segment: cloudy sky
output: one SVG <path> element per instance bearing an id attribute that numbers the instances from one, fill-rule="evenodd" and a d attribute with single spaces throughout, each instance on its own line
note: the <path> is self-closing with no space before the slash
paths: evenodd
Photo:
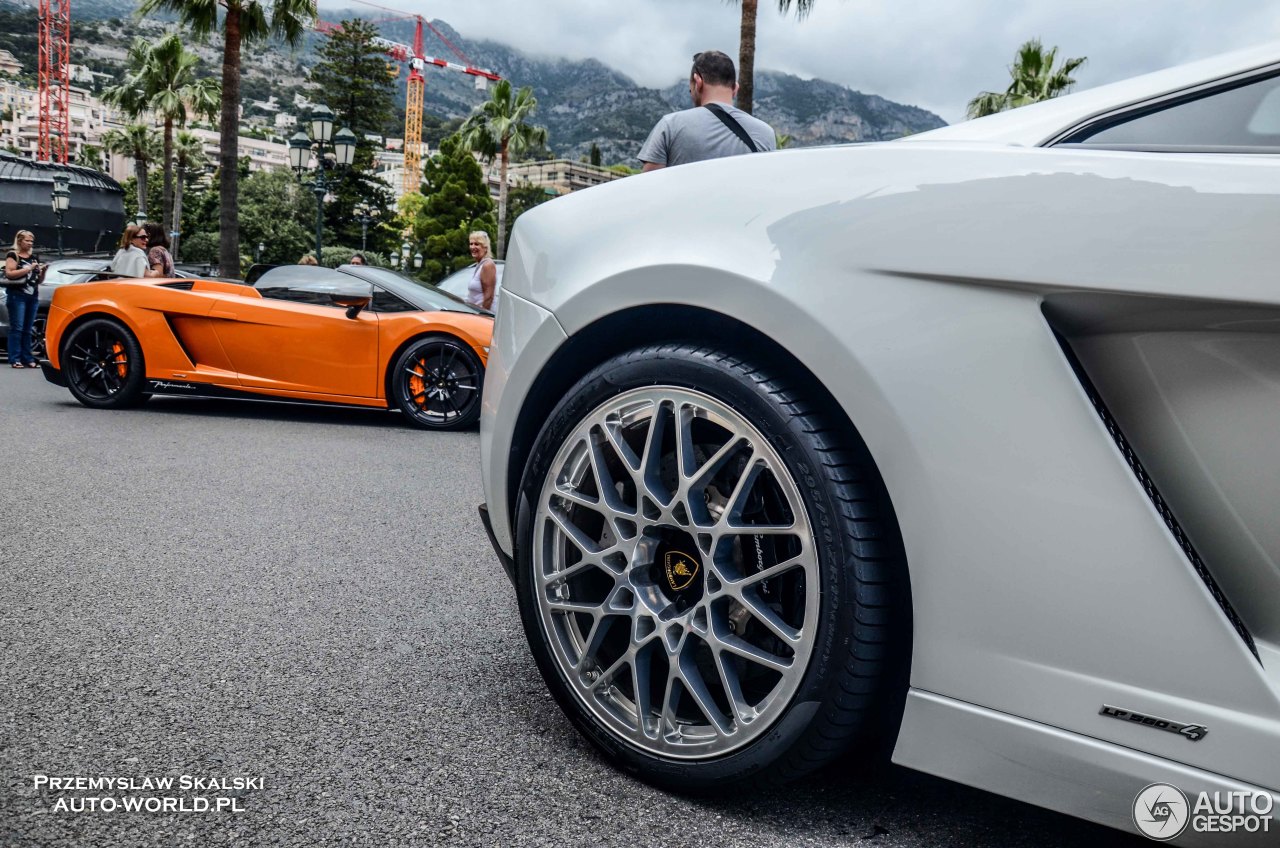
<path id="1" fill-rule="evenodd" d="M 925 0 L 817 0 L 812 14 L 804 21 L 777 13 L 775 0 L 760 0 L 757 67 L 822 78 L 935 112 L 950 123 L 962 119 L 966 102 L 981 90 L 1002 90 L 1008 82 L 1007 68 L 1019 43 L 1033 37 L 1060 48 L 1060 55 L 1089 57 L 1077 75 L 1081 89 L 1280 37 L 1280 5 L 1272 0 Z M 468 38 L 490 38 L 535 55 L 598 59 L 649 87 L 667 86 L 686 74 L 693 52 L 714 47 L 737 57 L 739 16 L 736 0 L 376 0 L 377 4 L 445 20 Z M 353 0 L 321 0 L 321 9 L 359 8 Z"/>

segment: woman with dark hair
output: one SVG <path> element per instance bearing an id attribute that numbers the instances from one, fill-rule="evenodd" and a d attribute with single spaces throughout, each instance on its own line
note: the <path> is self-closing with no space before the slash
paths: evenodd
<path id="1" fill-rule="evenodd" d="M 148 270 L 145 276 L 152 277 L 173 277 L 175 272 L 173 259 L 168 249 L 169 245 L 167 234 L 160 224 L 153 222 L 147 222 L 143 226 L 148 236 L 149 246 L 147 253 Z"/>

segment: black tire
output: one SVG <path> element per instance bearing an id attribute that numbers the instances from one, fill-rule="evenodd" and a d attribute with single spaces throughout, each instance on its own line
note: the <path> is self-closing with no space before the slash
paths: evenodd
<path id="1" fill-rule="evenodd" d="M 434 430 L 457 430 L 475 425 L 480 416 L 480 397 L 484 376 L 484 368 L 477 356 L 466 343 L 455 337 L 443 335 L 431 335 L 413 342 L 394 362 L 389 381 L 393 403 L 402 412 L 409 423 L 420 428 Z"/>
<path id="2" fill-rule="evenodd" d="M 567 717 L 613 764 L 655 785 L 684 793 L 719 793 L 795 779 L 850 751 L 868 767 L 885 761 L 894 741 L 907 687 L 910 656 L 910 603 L 905 558 L 891 504 L 875 465 L 859 437 L 816 405 L 782 369 L 763 367 L 716 349 L 691 343 L 668 343 L 634 350 L 606 361 L 579 380 L 556 406 L 538 437 L 524 470 L 517 507 L 515 556 L 517 588 L 523 626 L 541 674 Z M 745 746 L 707 757 L 670 756 L 638 746 L 646 741 L 610 728 L 608 714 L 589 705 L 580 679 L 575 687 L 563 657 L 564 638 L 547 620 L 566 621 L 577 612 L 546 611 L 562 597 L 567 610 L 578 576 L 564 579 L 561 589 L 554 578 L 555 522 L 537 508 L 549 485 L 564 486 L 561 462 L 577 438 L 582 446 L 604 438 L 603 426 L 583 437 L 585 423 L 639 392 L 664 391 L 693 391 L 737 412 L 774 450 L 806 514 L 819 591 L 807 668 L 796 672 L 797 685 L 776 717 Z M 603 699 L 624 702 L 642 678 L 619 675 L 620 685 L 609 684 Z M 744 541 L 728 560 L 739 559 L 740 574 L 749 574 L 748 557 L 756 557 L 756 572 L 767 565 L 758 543 L 750 553 Z M 706 551 L 702 571 L 709 599 L 718 556 Z M 696 613 L 679 638 L 695 646 Z M 646 694 L 629 700 L 636 716 L 652 699 Z M 607 483 L 596 490 L 613 488 L 625 503 L 627 483 Z M 542 521 L 547 528 L 535 544 L 535 525 Z M 619 476 L 645 473 L 642 462 Z M 656 547 L 650 573 L 659 582 Z M 595 626 L 579 645 L 594 644 Z M 623 521 L 613 538 L 621 539 L 628 531 Z M 709 689 L 716 686 L 714 675 L 702 675 Z M 637 515 L 648 507 L 635 495 Z M 670 699 L 670 677 L 661 701 Z M 539 598 L 538 580 L 549 599 Z M 647 660 L 645 679 L 654 673 Z M 786 592 L 779 576 L 778 596 Z M 723 510 L 735 507 L 732 495 Z"/>
<path id="3" fill-rule="evenodd" d="M 145 400 L 146 373 L 144 357 L 138 340 L 126 326 L 113 318 L 94 318 L 76 327 L 63 342 L 60 357 L 62 371 L 71 392 L 79 402 L 88 407 L 103 409 L 121 409 L 138 405 Z"/>
<path id="4" fill-rule="evenodd" d="M 40 310 L 34 320 L 32 330 L 32 352 L 34 357 L 38 360 L 47 358 L 45 331 L 47 322 L 48 310 Z"/>

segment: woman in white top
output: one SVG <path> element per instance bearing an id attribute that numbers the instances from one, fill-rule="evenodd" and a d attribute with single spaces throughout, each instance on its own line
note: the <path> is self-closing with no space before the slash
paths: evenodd
<path id="1" fill-rule="evenodd" d="M 149 265 L 146 251 L 149 242 L 149 238 L 144 226 L 130 225 L 125 229 L 120 248 L 108 268 L 111 272 L 128 277 L 142 278 L 148 273 Z"/>
<path id="2" fill-rule="evenodd" d="M 490 242 L 488 234 L 482 230 L 469 233 L 469 252 L 476 263 L 471 280 L 468 285 L 466 301 L 470 304 L 491 311 L 493 311 L 497 279 L 497 270 L 495 262 L 490 255 Z"/>

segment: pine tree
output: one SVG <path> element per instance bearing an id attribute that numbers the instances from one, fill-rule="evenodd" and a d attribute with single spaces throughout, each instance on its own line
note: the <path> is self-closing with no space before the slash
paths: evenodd
<path id="1" fill-rule="evenodd" d="M 443 141 L 438 152 L 425 161 L 425 179 L 422 196 L 409 195 L 402 203 L 408 206 L 401 211 L 408 219 L 413 241 L 422 248 L 424 263 L 421 275 L 426 279 L 438 280 L 472 262 L 468 250 L 468 234 L 474 230 L 484 230 L 496 241 L 497 225 L 493 215 L 494 207 L 482 170 L 472 154 L 462 145 L 458 136 L 454 134 Z"/>
<path id="2" fill-rule="evenodd" d="M 379 221 L 389 220 L 393 216 L 394 191 L 376 174 L 375 159 L 381 145 L 367 135 L 381 136 L 394 115 L 394 87 L 382 49 L 373 43 L 378 34 L 374 25 L 359 19 L 343 20 L 327 37 L 320 50 L 320 60 L 309 77 L 320 86 L 320 100 L 335 113 L 335 127 L 348 127 L 358 138 L 354 164 L 349 170 L 333 172 L 329 175 L 332 199 L 325 207 L 325 226 L 328 240 L 335 244 L 361 245 L 361 229 L 354 207 L 364 202 L 373 208 Z M 375 224 L 369 230 L 369 249 L 393 249 L 391 234 Z"/>

